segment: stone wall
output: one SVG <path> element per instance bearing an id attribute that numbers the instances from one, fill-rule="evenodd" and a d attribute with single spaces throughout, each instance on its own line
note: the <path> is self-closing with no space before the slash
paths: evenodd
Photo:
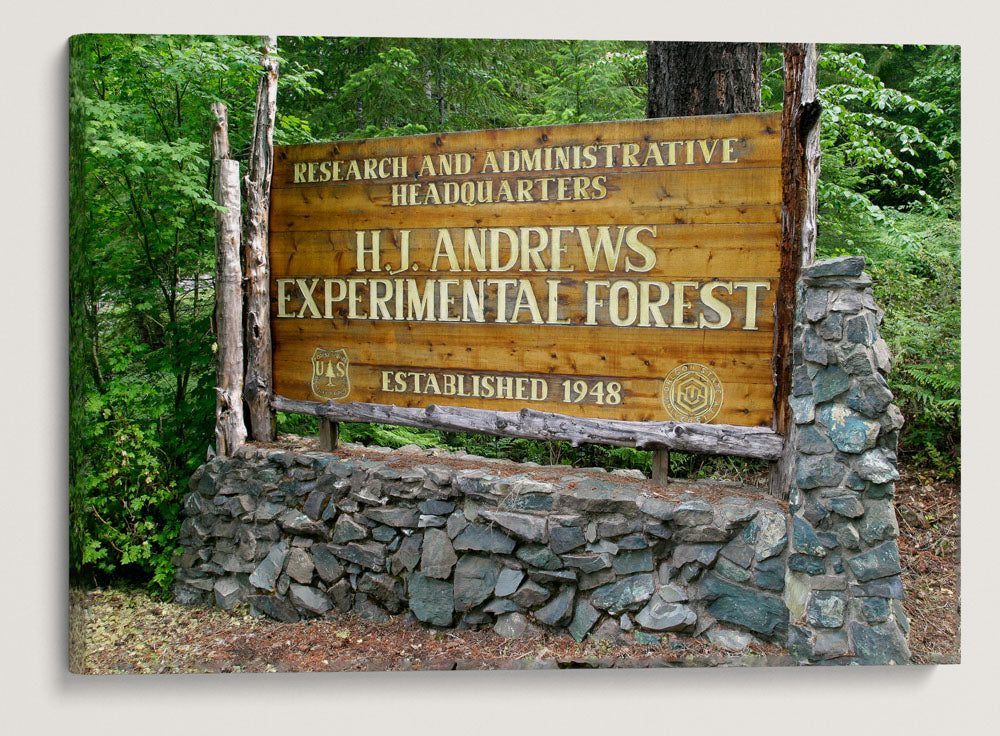
<path id="1" fill-rule="evenodd" d="M 752 489 L 733 484 L 673 481 L 658 487 L 625 471 L 534 466 L 430 451 L 348 447 L 336 453 L 245 446 L 229 458 L 216 458 L 196 471 L 185 504 L 175 594 L 179 601 L 231 607 L 239 601 L 282 622 L 346 611 L 377 619 L 408 611 L 430 626 L 491 627 L 511 638 L 537 626 L 566 630 L 579 641 L 589 634 L 613 639 L 625 635 L 647 642 L 669 631 L 704 637 L 735 650 L 757 639 L 786 646 L 797 661 L 842 664 L 902 664 L 909 660 L 893 498 L 898 434 L 903 420 L 885 380 L 891 356 L 877 329 L 883 314 L 874 301 L 862 258 L 848 257 L 819 262 L 802 270 L 793 340 L 792 426 L 784 447 L 794 471 L 788 507 Z"/>
<path id="2" fill-rule="evenodd" d="M 613 639 L 627 634 L 646 641 L 670 631 L 703 635 L 732 648 L 746 647 L 753 638 L 781 643 L 786 640 L 788 616 L 783 600 L 787 509 L 757 492 L 735 484 L 675 481 L 661 488 L 627 474 L 559 467 L 548 468 L 430 453 L 414 448 L 402 453 L 353 446 L 333 454 L 246 446 L 230 458 L 216 458 L 195 472 L 185 506 L 175 595 L 180 601 L 231 607 L 239 601 L 284 622 L 349 610 L 377 619 L 408 610 L 421 621 L 434 626 L 492 626 L 502 635 L 515 636 L 534 626 L 568 630 L 578 641 L 591 632 Z"/>
<path id="3" fill-rule="evenodd" d="M 789 649 L 802 660 L 870 664 L 906 663 L 910 656 L 906 645 L 908 622 L 901 604 L 903 591 L 897 542 L 898 530 L 893 504 L 894 480 L 898 479 L 896 447 L 903 420 L 885 378 L 891 365 L 888 347 L 877 331 L 883 314 L 873 300 L 870 277 L 863 272 L 864 258 L 844 257 L 815 263 L 803 270 L 798 290 L 798 303 L 793 344 L 793 388 L 790 402 L 796 426 L 786 439 L 795 451 L 795 471 L 790 498 L 793 533 L 788 563 L 786 601 L 790 612 Z"/>

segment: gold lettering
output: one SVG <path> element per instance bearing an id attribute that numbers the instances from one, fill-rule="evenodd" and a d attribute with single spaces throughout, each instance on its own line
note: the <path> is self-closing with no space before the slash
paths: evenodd
<path id="1" fill-rule="evenodd" d="M 302 183 L 306 181 L 307 164 L 303 162 L 298 162 L 293 164 L 293 183 Z"/>
<path id="2" fill-rule="evenodd" d="M 294 283 L 295 279 L 291 278 L 281 278 L 276 280 L 277 288 L 277 295 L 278 317 L 294 317 L 286 311 L 288 302 L 291 298 L 286 292 L 287 285 Z"/>
<path id="3" fill-rule="evenodd" d="M 584 324 L 589 325 L 596 325 L 596 307 L 605 305 L 603 301 L 596 298 L 596 291 L 598 287 L 604 287 L 606 288 L 610 286 L 610 282 L 606 280 L 595 281 L 589 279 L 585 284 L 586 320 Z"/>
<path id="4" fill-rule="evenodd" d="M 511 320 L 517 323 L 520 310 L 527 308 L 530 314 L 532 324 L 543 324 L 536 298 L 531 287 L 531 283 L 526 279 L 518 279 L 518 292 L 515 303 Z"/>
<path id="5" fill-rule="evenodd" d="M 370 269 L 365 269 L 365 254 L 370 255 L 372 262 L 371 271 L 381 271 L 380 258 L 380 240 L 381 230 L 370 231 L 372 243 L 370 247 L 365 245 L 366 240 L 365 231 L 356 231 L 356 267 L 357 271 L 362 272 Z"/>
<path id="6" fill-rule="evenodd" d="M 561 319 L 558 318 L 559 296 L 558 291 L 560 282 L 556 279 L 546 279 L 548 302 L 548 317 L 546 321 L 547 324 L 570 324 L 569 318 Z"/>
<path id="7" fill-rule="evenodd" d="M 430 269 L 432 271 L 438 271 L 438 262 L 442 256 L 448 258 L 448 271 L 457 271 L 461 270 L 453 245 L 450 233 L 445 227 L 438 230 L 438 238 Z"/>
<path id="8" fill-rule="evenodd" d="M 722 141 L 723 146 L 722 151 L 721 163 L 725 164 L 728 163 L 736 163 L 738 160 L 732 157 L 733 150 L 732 147 L 735 142 L 740 139 L 735 138 L 727 138 Z"/>
<path id="9" fill-rule="evenodd" d="M 667 327 L 668 323 L 664 320 L 661 308 L 668 303 L 670 293 L 669 284 L 661 281 L 650 281 L 644 280 L 639 282 L 639 309 L 640 319 L 638 325 L 644 327 L 651 326 L 650 317 L 657 327 Z M 651 289 L 655 287 L 659 291 L 659 297 L 656 301 L 651 301 L 650 296 Z"/>
<path id="10" fill-rule="evenodd" d="M 303 304 L 297 316 L 299 318 L 303 317 L 307 308 L 310 312 L 310 318 L 321 318 L 321 314 L 313 296 L 313 292 L 321 280 L 315 277 L 310 284 L 306 279 L 295 279 L 296 284 L 300 290 L 303 296 Z"/>
<path id="11" fill-rule="evenodd" d="M 673 284 L 674 291 L 673 316 L 673 327 L 678 328 L 697 328 L 696 324 L 684 322 L 686 310 L 690 309 L 691 303 L 686 300 L 685 289 L 690 288 L 695 288 L 698 286 L 697 282 L 689 281 L 675 281 Z"/>
<path id="12" fill-rule="evenodd" d="M 759 329 L 756 324 L 757 314 L 757 291 L 762 288 L 765 290 L 770 290 L 770 284 L 766 281 L 742 281 L 733 283 L 733 289 L 745 288 L 747 290 L 745 319 L 743 330 L 755 330 Z"/>
<path id="13" fill-rule="evenodd" d="M 705 283 L 701 288 L 700 294 L 703 305 L 716 313 L 719 317 L 718 321 L 710 322 L 706 319 L 704 313 L 699 315 L 698 324 L 699 328 L 721 329 L 727 326 L 733 317 L 729 306 L 715 297 L 712 292 L 717 288 L 724 289 L 731 294 L 733 289 L 733 282 L 715 281 Z"/>
<path id="14" fill-rule="evenodd" d="M 639 232 L 647 232 L 656 238 L 656 226 L 638 225 L 626 228 L 625 243 L 634 252 L 643 257 L 643 262 L 641 266 L 636 266 L 630 257 L 626 256 L 625 261 L 625 271 L 648 272 L 656 263 L 656 253 L 648 246 L 640 241 Z"/>

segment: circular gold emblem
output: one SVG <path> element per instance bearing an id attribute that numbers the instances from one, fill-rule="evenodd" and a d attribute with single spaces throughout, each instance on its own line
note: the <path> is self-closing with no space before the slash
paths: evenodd
<path id="1" fill-rule="evenodd" d="M 724 399 L 723 387 L 716 373 L 706 366 L 695 363 L 686 363 L 676 367 L 665 378 L 661 392 L 661 402 L 670 416 L 676 421 L 705 423 L 710 421 L 718 414 Z"/>

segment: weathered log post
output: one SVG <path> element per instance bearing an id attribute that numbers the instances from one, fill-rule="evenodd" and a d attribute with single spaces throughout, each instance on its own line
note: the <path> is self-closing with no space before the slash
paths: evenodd
<path id="1" fill-rule="evenodd" d="M 268 251 L 269 203 L 273 164 L 273 133 L 276 111 L 276 96 L 278 76 L 278 64 L 274 56 L 277 44 L 275 35 L 264 38 L 262 60 L 263 72 L 258 85 L 254 127 L 246 178 L 247 206 L 245 261 L 247 280 L 247 298 L 245 323 L 246 357 L 245 398 L 247 402 L 252 438 L 260 442 L 273 439 L 275 431 L 274 414 L 270 404 L 273 391 L 272 356 L 269 309 L 269 285 L 270 271 Z"/>
<path id="2" fill-rule="evenodd" d="M 218 349 L 216 360 L 216 453 L 221 456 L 230 455 L 245 442 L 247 434 L 244 422 L 242 398 L 243 377 L 242 300 L 240 257 L 240 183 L 238 162 L 230 158 L 226 105 L 216 102 L 210 107 L 216 119 L 212 137 L 213 163 L 215 168 L 214 189 L 215 202 L 224 209 L 215 212 L 215 323 Z"/>
<path id="3" fill-rule="evenodd" d="M 792 379 L 793 327 L 795 321 L 796 291 L 801 269 L 814 261 L 816 245 L 817 185 L 820 166 L 820 105 L 817 99 L 817 48 L 815 44 L 789 43 L 784 47 L 784 71 L 785 81 L 782 118 L 782 208 L 781 273 L 776 301 L 776 324 L 773 366 L 775 386 L 774 401 L 775 430 L 785 436 L 783 457 L 771 467 L 770 494 L 779 498 L 788 498 L 796 450 L 796 424 L 790 420 L 789 398 Z"/>

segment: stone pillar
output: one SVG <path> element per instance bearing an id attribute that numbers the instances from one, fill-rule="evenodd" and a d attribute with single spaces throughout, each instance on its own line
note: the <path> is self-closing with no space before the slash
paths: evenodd
<path id="1" fill-rule="evenodd" d="M 798 431 L 789 433 L 795 449 L 795 472 L 789 502 L 792 530 L 786 577 L 785 600 L 789 610 L 789 648 L 798 661 L 852 664 L 905 664 L 910 657 L 905 638 L 910 627 L 900 602 L 903 596 L 897 540 L 898 527 L 893 506 L 894 481 L 898 479 L 896 448 L 903 419 L 885 379 L 891 366 L 888 347 L 877 331 L 883 315 L 873 299 L 870 276 L 864 273 L 864 258 L 852 256 L 819 261 L 802 269 L 793 339 L 793 387 L 789 402 Z"/>

